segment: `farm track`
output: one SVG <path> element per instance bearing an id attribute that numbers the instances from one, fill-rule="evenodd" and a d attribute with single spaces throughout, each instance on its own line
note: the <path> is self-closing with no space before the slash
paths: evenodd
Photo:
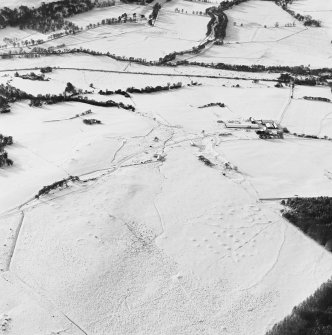
<path id="1" fill-rule="evenodd" d="M 292 88 L 290 88 L 290 91 L 288 99 L 286 104 L 283 109 L 281 113 L 281 115 L 278 121 L 279 124 L 281 124 L 289 107 L 290 107 L 292 101 L 292 97 L 293 93 Z"/>
<path id="2" fill-rule="evenodd" d="M 88 68 L 66 67 L 56 67 L 56 70 L 69 70 L 78 71 L 101 72 L 105 73 L 128 74 L 140 75 L 153 76 L 159 76 L 178 77 L 182 77 L 189 78 L 193 77 L 198 78 L 223 79 L 251 81 L 258 78 L 255 77 L 240 77 L 238 76 L 234 77 L 230 76 L 212 75 L 188 74 L 162 73 L 163 72 L 158 73 L 154 72 L 144 72 L 120 70 L 116 70 L 94 69 Z M 33 67 L 29 68 L 20 68 L 0 70 L 0 73 L 4 72 L 28 71 L 41 69 L 43 67 Z M 276 79 L 259 78 L 260 81 L 272 82 L 276 82 L 278 80 Z"/>
<path id="3" fill-rule="evenodd" d="M 255 30 L 254 35 L 251 39 L 250 41 L 236 42 L 228 42 L 224 44 L 226 45 L 230 45 L 234 44 L 238 45 L 245 44 L 252 44 L 250 43 L 256 44 L 275 43 L 285 40 L 299 34 L 303 33 L 303 32 L 308 30 L 308 28 L 306 26 L 305 28 L 301 30 L 278 39 L 274 40 L 269 40 L 255 41 L 256 35 L 257 34 L 259 29 L 263 29 L 263 27 L 260 27 Z M 265 27 L 264 29 L 266 29 Z"/>
<path id="4" fill-rule="evenodd" d="M 332 118 L 328 116 L 332 115 L 332 112 L 331 112 L 326 115 L 325 116 L 320 122 L 319 128 L 318 132 L 316 136 L 319 136 L 322 130 L 324 123 L 328 120 L 332 119 Z"/>

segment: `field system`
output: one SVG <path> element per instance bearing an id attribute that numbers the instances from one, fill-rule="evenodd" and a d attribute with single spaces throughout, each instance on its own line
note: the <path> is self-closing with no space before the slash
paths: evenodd
<path id="1" fill-rule="evenodd" d="M 149 4 L 113 2 L 102 8 L 99 0 L 99 7 L 68 17 L 62 30 L 44 32 L 12 25 L 0 30 L 0 333 L 11 335 L 107 335 L 172 335 L 176 334 L 237 335 L 265 335 L 332 276 L 332 253 L 314 241 L 283 217 L 280 200 L 301 197 L 332 197 L 332 93 L 332 4 L 315 0 L 294 1 L 286 8 L 321 21 L 321 27 L 308 26 L 273 1 L 237 1 L 226 10 L 221 2 L 176 0 L 153 2 Z M 17 8 L 21 5 L 40 7 L 41 1 L 5 1 L 0 6 Z M 162 6 L 153 18 L 157 2 Z"/>

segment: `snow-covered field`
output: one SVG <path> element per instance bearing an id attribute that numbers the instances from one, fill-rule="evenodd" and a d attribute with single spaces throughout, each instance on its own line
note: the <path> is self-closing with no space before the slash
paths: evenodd
<path id="1" fill-rule="evenodd" d="M 332 51 L 330 29 L 326 27 L 318 28 L 306 28 L 286 12 L 272 2 L 254 0 L 234 7 L 226 12 L 229 18 L 229 25 L 227 31 L 225 43 L 223 46 L 215 46 L 203 54 L 196 57 L 193 60 L 204 62 L 221 62 L 233 64 L 238 64 L 287 65 L 291 66 L 302 65 L 316 67 L 332 67 Z M 295 21 L 296 27 L 286 27 L 285 24 L 293 24 Z M 275 27 L 277 22 L 280 27 Z M 297 57 L 300 53 L 301 57 Z"/>
<path id="2" fill-rule="evenodd" d="M 322 22 L 322 26 L 329 28 L 330 35 L 332 38 L 332 2 L 323 0 L 296 0 L 288 7 L 293 10 L 297 13 L 304 15 L 310 15 L 314 19 L 320 20 Z"/>
<path id="3" fill-rule="evenodd" d="M 216 2 L 206 2 L 196 1 L 181 0 L 177 1 L 171 1 L 166 3 L 163 10 L 168 11 L 175 12 L 176 8 L 180 13 L 185 14 L 189 14 L 193 15 L 193 12 L 195 12 L 194 16 L 195 15 L 197 15 L 196 12 L 202 12 L 202 14 L 204 14 L 206 9 L 213 6 L 217 6 L 219 4 L 216 0 Z"/>
<path id="4" fill-rule="evenodd" d="M 290 87 L 275 88 L 277 74 L 225 71 L 193 66 L 159 67 L 114 60 L 108 57 L 78 54 L 0 60 L 0 84 L 9 85 L 34 95 L 63 93 L 68 82 L 85 92 L 87 98 L 102 101 L 111 100 L 133 105 L 137 110 L 98 107 L 76 102 L 30 107 L 28 100 L 11 103 L 11 113 L 0 115 L 0 134 L 13 136 L 14 144 L 5 148 L 15 165 L 0 169 L 0 331 L 9 335 L 83 334 L 96 335 L 202 334 L 207 335 L 263 335 L 332 275 L 331 254 L 301 233 L 281 216 L 279 198 L 299 196 L 332 196 L 332 179 L 331 140 L 299 138 L 287 133 L 283 139 L 261 140 L 253 130 L 227 128 L 225 123 L 248 123 L 249 117 L 275 120 L 292 133 L 332 137 L 332 103 L 304 100 L 304 96 L 331 98 L 331 89 L 326 86 L 308 87 L 296 85 L 292 100 Z M 227 11 L 230 20 L 225 46 L 215 46 L 193 59 L 208 62 L 292 65 L 302 63 L 327 67 L 331 59 L 331 46 L 327 47 L 328 27 L 304 30 L 304 26 L 284 27 L 293 19 L 272 2 L 253 0 Z M 113 53 L 118 55 L 156 59 L 171 51 L 188 49 L 200 42 L 205 36 L 208 17 L 175 13 L 175 8 L 199 11 L 214 4 L 173 0 L 165 4 L 153 28 L 144 23 L 104 26 L 48 43 L 44 46 L 62 44 Z M 150 11 L 152 7 L 122 5 L 71 17 L 75 23 L 83 26 L 120 13 L 124 6 L 127 12 Z M 182 82 L 183 88 L 158 93 L 102 96 L 99 91 L 172 84 Z M 81 180 L 37 198 L 33 197 L 42 187 L 70 176 L 79 176 Z M 47 66 L 59 67 L 46 75 L 49 81 L 33 81 L 15 77 L 14 73 L 40 73 L 38 68 Z M 28 38 L 29 32 L 7 28 L 0 31 L 5 36 Z M 84 117 L 99 119 L 103 124 L 90 126 L 82 122 Z M 87 116 L 71 118 L 88 110 L 93 113 Z M 218 102 L 226 106 L 199 107 Z M 213 166 L 206 166 L 199 156 L 209 160 Z"/>
<path id="5" fill-rule="evenodd" d="M 0 30 L 0 37 L 1 45 L 7 45 L 7 47 L 11 47 L 13 45 L 9 44 L 6 44 L 6 40 L 5 42 L 4 39 L 9 38 L 13 39 L 13 42 L 20 42 L 28 39 L 32 39 L 36 40 L 45 38 L 45 35 L 42 34 L 32 30 L 20 30 L 19 28 L 13 27 L 8 27 Z"/>
<path id="6" fill-rule="evenodd" d="M 263 84 L 237 80 L 201 78 L 202 86 L 186 87 L 176 91 L 146 95 L 132 95 L 131 99 L 120 97 L 135 104 L 136 113 L 112 108 L 91 107 L 92 117 L 102 120 L 103 125 L 91 127 L 83 124 L 81 119 L 64 120 L 91 108 L 77 102 L 32 109 L 25 102 L 15 104 L 12 113 L 1 116 L 0 132 L 12 135 L 16 143 L 8 150 L 16 165 L 2 172 L 0 182 L 3 189 L 11 190 L 16 185 L 20 185 L 19 191 L 2 194 L 1 201 L 3 283 L 0 288 L 7 291 L 0 310 L 11 318 L 10 328 L 11 334 L 22 334 L 22 324 L 27 325 L 23 334 L 38 334 L 45 330 L 60 331 L 68 327 L 68 320 L 77 333 L 104 334 L 111 332 L 119 334 L 187 334 L 198 332 L 205 334 L 229 333 L 244 334 L 262 334 L 314 290 L 332 274 L 330 256 L 282 219 L 275 204 L 262 202 L 258 199 L 298 195 L 332 195 L 327 172 L 332 170 L 331 161 L 326 154 L 332 142 L 301 139 L 290 137 L 275 142 L 259 140 L 253 132 L 230 131 L 232 135 L 225 137 L 218 135 L 228 131 L 218 120 L 232 120 L 243 121 L 249 117 L 279 119 L 289 98 L 289 90 L 274 88 L 273 83 Z M 62 92 L 67 81 L 85 89 L 93 82 L 98 89 L 125 88 L 129 86 L 164 85 L 170 77 L 127 75 L 59 70 L 50 75 L 50 82 L 28 86 L 24 80 L 15 77 L 10 83 L 33 94 Z M 29 199 L 43 186 L 69 175 L 81 175 L 83 179 L 98 178 L 83 184 L 77 183 L 67 189 L 28 203 L 18 210 L 10 210 Z M 196 158 L 201 153 L 217 165 L 210 169 Z M 212 101 L 224 101 L 227 107 L 197 108 Z M 36 296 L 41 319 L 29 318 L 31 308 L 36 303 Z M 295 99 L 307 105 L 309 119 L 319 117 L 309 102 Z M 308 265 L 316 262 L 321 259 L 315 270 L 305 277 Z M 226 170 L 223 164 L 229 161 L 239 170 Z M 324 95 L 328 92 L 316 87 L 310 94 Z M 311 122 L 298 116 L 298 124 L 304 127 Z M 164 155 L 166 162 L 157 161 L 156 155 Z M 292 108 L 284 117 L 288 126 L 287 115 L 294 117 Z M 298 89 L 297 96 L 309 93 Z M 16 243 L 15 251 L 12 255 L 12 243 Z M 15 232 L 21 226 L 18 240 Z"/>
<path id="7" fill-rule="evenodd" d="M 100 23 L 103 19 L 117 18 L 123 14 L 127 12 L 128 17 L 132 17 L 132 14 L 136 13 L 138 20 L 140 13 L 147 11 L 145 6 L 140 5 L 128 4 L 122 4 L 120 3 L 116 5 L 108 7 L 100 8 L 96 8 L 91 11 L 76 15 L 67 20 L 70 21 L 80 27 L 85 27 L 90 24 L 95 24 Z M 148 12 L 152 11 L 150 10 Z"/>
<path id="8" fill-rule="evenodd" d="M 65 44 L 66 48 L 70 47 L 90 49 L 103 52 L 109 52 L 121 56 L 140 58 L 144 58 L 148 60 L 157 60 L 161 57 L 174 51 L 188 50 L 197 45 L 205 38 L 209 17 L 203 16 L 185 16 L 181 14 L 166 12 L 161 12 L 154 27 L 149 26 L 146 21 L 135 23 L 102 26 L 74 36 L 69 36 L 44 44 L 45 47 Z M 80 19 L 72 20 L 77 24 L 85 24 L 89 22 L 90 13 L 83 14 L 84 22 Z M 110 7 L 110 14 L 106 11 L 107 16 L 111 15 L 112 10 L 116 8 Z M 121 9 L 122 14 L 126 9 Z M 119 16 L 119 13 L 114 16 Z"/>
<path id="9" fill-rule="evenodd" d="M 17 274 L 35 294 L 41 295 L 88 334 L 105 334 L 112 332 L 119 334 L 190 334 L 194 333 L 209 334 L 231 333 L 242 334 L 263 334 L 268 327 L 281 318 L 332 274 L 330 256 L 281 219 L 273 207 L 257 203 L 255 197 L 236 178 L 223 178 L 219 171 L 207 168 L 198 161 L 187 142 L 167 149 L 167 162 L 160 166 L 146 166 L 122 168 L 90 185 L 55 195 L 26 211 L 17 249 L 11 264 L 11 272 Z M 307 273 L 308 266 L 318 263 L 314 271 Z"/>

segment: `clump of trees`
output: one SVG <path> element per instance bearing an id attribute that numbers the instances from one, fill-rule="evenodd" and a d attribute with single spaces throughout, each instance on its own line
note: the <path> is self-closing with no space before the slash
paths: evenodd
<path id="1" fill-rule="evenodd" d="M 65 96 L 66 95 L 68 94 L 70 95 L 74 95 L 78 94 L 77 90 L 76 89 L 72 83 L 68 82 L 66 85 L 66 87 L 64 91 Z"/>
<path id="2" fill-rule="evenodd" d="M 216 165 L 209 160 L 209 159 L 202 155 L 200 155 L 199 154 L 198 159 L 201 161 L 206 165 L 209 167 L 212 167 Z"/>
<path id="3" fill-rule="evenodd" d="M 331 102 L 331 100 L 327 98 L 321 97 L 320 97 L 304 96 L 303 99 L 307 100 L 316 101 L 327 102 Z"/>
<path id="4" fill-rule="evenodd" d="M 274 326 L 266 335 L 328 335 L 332 334 L 332 280 L 327 281 L 329 282 L 323 284 L 312 296 L 293 309 L 292 313 L 279 323 Z"/>
<path id="5" fill-rule="evenodd" d="M 148 23 L 152 26 L 155 22 L 158 16 L 159 12 L 161 8 L 160 2 L 159 4 L 158 2 L 154 4 L 152 12 L 150 16 L 149 17 Z"/>
<path id="6" fill-rule="evenodd" d="M 5 113 L 9 113 L 10 111 L 10 107 L 8 101 L 9 100 L 4 97 L 0 95 L 0 114 Z"/>
<path id="7" fill-rule="evenodd" d="M 49 81 L 49 78 L 45 78 L 45 75 L 42 73 L 41 75 L 35 74 L 37 73 L 32 72 L 28 74 L 21 75 L 17 72 L 13 75 L 16 77 L 27 80 L 40 81 Z"/>
<path id="8" fill-rule="evenodd" d="M 332 198 L 328 197 L 319 197 L 317 198 L 295 198 L 282 201 L 282 204 L 287 207 L 283 210 L 283 216 L 289 221 L 304 232 L 307 235 L 322 245 L 325 246 L 332 241 Z"/>
<path id="9" fill-rule="evenodd" d="M 308 86 L 316 86 L 317 84 L 317 80 L 315 78 L 311 77 L 312 78 L 295 78 L 294 84 Z"/>
<path id="10" fill-rule="evenodd" d="M 278 81 L 279 83 L 283 83 L 288 84 L 293 83 L 293 84 L 309 86 L 316 86 L 317 84 L 317 79 L 311 76 L 310 77 L 302 78 L 292 76 L 288 73 L 283 73 L 279 76 Z"/>
<path id="11" fill-rule="evenodd" d="M 3 148 L 8 145 L 12 145 L 13 144 L 13 140 L 12 136 L 5 136 L 1 134 L 0 135 L 0 148 Z"/>
<path id="12" fill-rule="evenodd" d="M 102 122 L 100 120 L 94 119 L 83 119 L 83 123 L 89 125 L 101 124 Z"/>
<path id="13" fill-rule="evenodd" d="M 8 155 L 7 151 L 3 150 L 4 149 L 0 149 L 0 168 L 6 166 L 12 166 L 14 162 L 8 157 Z"/>
<path id="14" fill-rule="evenodd" d="M 261 73 L 266 72 L 275 73 L 279 73 L 288 72 L 289 75 L 300 76 L 307 76 L 309 80 L 304 81 L 304 79 L 298 79 L 297 83 L 301 84 L 305 83 L 310 84 L 314 84 L 315 80 L 317 85 L 317 83 L 327 84 L 327 80 L 332 78 L 332 68 L 320 68 L 312 69 L 308 67 L 302 65 L 298 66 L 277 66 L 251 65 L 234 64 L 218 63 L 207 63 L 194 61 L 182 60 L 172 65 L 173 66 L 179 65 L 188 66 L 198 66 L 202 67 L 241 72 Z"/>
<path id="15" fill-rule="evenodd" d="M 45 186 L 40 190 L 38 192 L 35 196 L 36 199 L 39 199 L 40 196 L 45 195 L 52 191 L 57 189 L 60 188 L 68 187 L 68 182 L 79 182 L 80 180 L 81 179 L 77 176 L 69 176 L 68 178 L 58 181 L 55 182 L 50 185 Z"/>
<path id="16" fill-rule="evenodd" d="M 21 100 L 27 98 L 27 93 L 24 92 L 17 88 L 12 86 L 9 84 L 0 84 L 0 106 L 2 106 L 6 108 L 9 103 L 12 103 L 18 101 L 16 100 Z"/>
<path id="17" fill-rule="evenodd" d="M 0 135 L 0 168 L 5 166 L 9 166 L 13 165 L 13 160 L 9 159 L 7 151 L 4 148 L 9 145 L 11 145 L 13 144 L 13 140 L 12 136 L 5 136 L 1 134 Z"/>
<path id="18" fill-rule="evenodd" d="M 44 104 L 43 103 L 41 99 L 32 99 L 31 101 L 30 99 L 29 106 L 32 107 L 40 107 Z"/>
<path id="19" fill-rule="evenodd" d="M 52 67 L 48 66 L 46 67 L 44 67 L 40 69 L 40 72 L 44 74 L 47 73 L 51 73 L 53 71 Z"/>
<path id="20" fill-rule="evenodd" d="M 86 26 L 86 28 L 87 30 L 96 28 L 102 25 L 109 25 L 125 23 L 129 22 L 130 23 L 136 23 L 138 20 L 137 14 L 135 13 L 129 15 L 126 13 L 124 13 L 116 17 L 104 19 L 99 22 L 95 24 L 90 24 Z M 146 19 L 145 15 L 140 15 L 140 20 L 146 20 Z"/>

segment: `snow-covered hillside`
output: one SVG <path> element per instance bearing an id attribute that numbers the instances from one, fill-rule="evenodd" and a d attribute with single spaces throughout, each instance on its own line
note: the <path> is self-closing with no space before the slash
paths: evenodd
<path id="1" fill-rule="evenodd" d="M 10 37 L 24 40 L 46 38 L 40 48 L 57 47 L 48 55 L 22 53 L 32 51 L 33 45 L 6 45 L 0 53 L 12 50 L 20 54 L 0 59 L 0 96 L 8 102 L 10 113 L 0 113 L 0 134 L 13 137 L 14 143 L 5 148 L 14 165 L 0 167 L 0 331 L 7 335 L 86 334 L 90 335 L 213 334 L 263 335 L 332 276 L 331 254 L 285 220 L 281 212 L 280 199 L 296 197 L 332 196 L 332 161 L 330 155 L 332 143 L 332 97 L 328 79 L 329 68 L 311 76 L 311 69 L 302 67 L 310 74 L 298 76 L 295 68 L 289 68 L 294 79 L 316 79 L 315 86 L 291 85 L 277 81 L 282 71 L 249 71 L 246 67 L 224 70 L 215 68 L 215 63 L 258 65 L 309 65 L 313 68 L 331 67 L 331 46 L 328 41 L 329 27 L 307 28 L 300 24 L 284 27 L 294 19 L 273 2 L 250 0 L 225 11 L 229 21 L 224 44 L 217 45 L 206 39 L 207 25 L 212 16 L 195 13 L 217 3 L 174 0 L 163 4 L 154 26 L 142 21 L 98 26 L 52 40 L 50 34 L 10 27 L 0 30 L 1 38 Z M 123 13 L 151 13 L 151 6 L 124 4 L 96 9 L 69 18 L 77 25 L 84 27 Z M 284 132 L 283 138 L 260 139 L 251 120 L 274 120 Z M 304 9 L 304 1 L 294 1 L 293 8 L 298 12 L 323 8 L 308 0 Z M 175 51 L 180 53 L 168 63 L 153 62 Z M 70 53 L 70 49 L 81 47 L 103 54 Z M 65 179 L 62 186 L 43 192 L 43 187 Z M 175 64 L 177 60 L 199 61 L 201 66 Z M 207 47 L 194 52 L 187 52 L 205 41 Z M 84 123 L 84 119 L 94 119 L 101 122 L 93 125 Z M 115 102 L 112 107 L 101 106 L 110 101 Z M 41 80 L 41 71 L 50 67 Z M 66 54 L 55 51 L 68 50 Z"/>

